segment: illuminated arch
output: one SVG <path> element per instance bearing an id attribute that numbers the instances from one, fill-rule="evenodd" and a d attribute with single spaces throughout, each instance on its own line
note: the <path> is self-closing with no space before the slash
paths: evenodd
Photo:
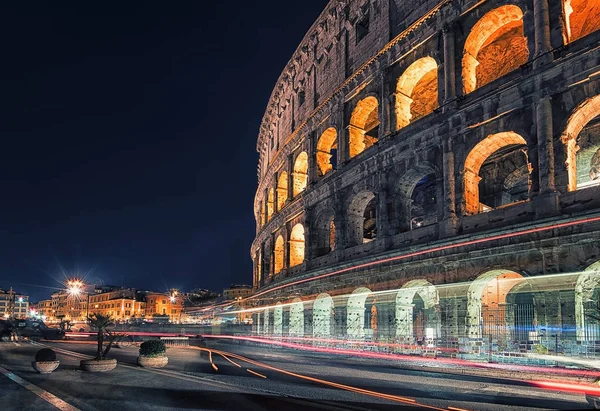
<path id="1" fill-rule="evenodd" d="M 396 295 L 395 306 L 396 337 L 407 339 L 411 339 L 416 337 L 414 330 L 415 312 L 415 296 L 417 296 L 423 301 L 423 307 L 416 307 L 424 310 L 415 314 L 424 316 L 425 330 L 423 337 L 430 338 L 435 338 L 440 335 L 440 320 L 437 309 L 439 305 L 439 297 L 436 287 L 424 279 L 417 279 L 410 281 L 403 285 Z"/>
<path id="2" fill-rule="evenodd" d="M 511 146 L 526 146 L 526 142 L 524 138 L 514 132 L 510 131 L 490 135 L 477 144 L 469 153 L 465 161 L 464 170 L 464 188 L 465 214 L 474 214 L 481 211 L 481 206 L 479 198 L 479 182 L 481 179 L 479 175 L 480 168 L 489 156 L 503 148 Z"/>
<path id="3" fill-rule="evenodd" d="M 348 299 L 346 308 L 347 316 L 347 335 L 351 338 L 363 338 L 365 335 L 365 305 L 367 298 L 372 292 L 372 291 L 365 287 L 360 287 L 352 292 Z"/>
<path id="4" fill-rule="evenodd" d="M 469 34 L 465 43 L 462 62 L 463 91 L 466 94 L 518 68 L 528 61 L 529 53 L 523 27 L 523 11 L 516 5 L 505 5 L 492 10 L 485 14 L 475 25 Z"/>
<path id="5" fill-rule="evenodd" d="M 410 65 L 398 80 L 396 88 L 395 103 L 395 108 L 397 129 L 407 126 L 410 122 L 425 116 L 430 113 L 439 106 L 438 99 L 438 78 L 437 74 L 438 66 L 435 60 L 431 57 L 423 57 Z"/>
<path id="6" fill-rule="evenodd" d="M 274 250 L 274 273 L 276 274 L 282 271 L 284 264 L 284 242 L 283 238 L 280 234 L 276 240 Z"/>
<path id="7" fill-rule="evenodd" d="M 564 10 L 566 26 L 566 34 L 567 42 L 571 42 L 584 37 L 600 29 L 600 1 L 596 0 L 564 0 Z"/>
<path id="8" fill-rule="evenodd" d="M 323 293 L 318 295 L 313 305 L 313 337 L 318 338 L 328 337 L 332 335 L 331 328 L 333 324 L 334 306 L 333 300 L 329 294 Z"/>
<path id="9" fill-rule="evenodd" d="M 283 171 L 280 175 L 278 180 L 277 193 L 277 211 L 281 210 L 284 206 L 287 200 L 288 194 L 288 177 L 287 172 Z"/>
<path id="10" fill-rule="evenodd" d="M 316 257 L 319 257 L 328 254 L 335 249 L 336 243 L 336 230 L 334 220 L 335 214 L 333 208 L 327 208 L 319 213 L 316 218 L 314 227 L 311 231 L 313 240 L 311 243 L 314 248 L 314 253 Z"/>
<path id="11" fill-rule="evenodd" d="M 290 306 L 289 334 L 293 336 L 304 336 L 304 308 L 302 300 L 299 298 L 295 298 Z"/>
<path id="12" fill-rule="evenodd" d="M 292 267 L 300 264 L 304 261 L 305 251 L 305 239 L 304 228 L 302 224 L 297 224 L 291 229 L 290 242 L 290 267 Z"/>
<path id="13" fill-rule="evenodd" d="M 600 284 L 600 260 L 588 267 L 578 276 L 575 289 L 575 304 L 576 334 L 578 340 L 596 340 L 600 339 L 598 322 L 595 318 L 597 315 L 598 302 L 594 300 L 594 292 Z M 591 309 L 594 316 L 588 320 L 586 312 Z"/>
<path id="14" fill-rule="evenodd" d="M 506 324 L 506 319 L 503 312 L 498 309 L 506 304 L 506 297 L 511 290 L 520 283 L 526 280 L 522 275 L 514 271 L 503 269 L 495 269 L 482 274 L 470 284 L 468 291 L 467 314 L 467 328 L 468 336 L 472 338 L 481 338 L 491 321 L 495 327 L 499 324 Z M 484 293 L 485 289 L 489 292 Z M 504 318 L 497 318 L 500 316 Z"/>
<path id="15" fill-rule="evenodd" d="M 297 157 L 294 163 L 293 178 L 293 195 L 294 197 L 304 191 L 307 185 L 308 167 L 308 156 L 306 152 L 301 152 Z"/>
<path id="16" fill-rule="evenodd" d="M 359 101 L 353 111 L 350 119 L 349 132 L 349 157 L 351 158 L 359 154 L 371 146 L 377 141 L 378 137 L 379 118 L 378 109 L 379 104 L 377 98 L 370 96 Z"/>
<path id="17" fill-rule="evenodd" d="M 268 192 L 267 201 L 267 215 L 266 217 L 267 221 L 270 221 L 274 214 L 274 189 L 271 187 Z"/>
<path id="18" fill-rule="evenodd" d="M 566 164 L 568 172 L 568 191 L 575 191 L 578 187 L 578 172 L 577 168 L 578 158 L 582 158 L 578 153 L 580 149 L 577 140 L 583 130 L 592 120 L 600 115 L 600 94 L 585 101 L 573 112 L 568 121 L 567 126 L 561 138 L 567 154 Z M 579 177 L 580 183 L 585 180 Z M 597 179 L 600 183 L 600 175 Z"/>
<path id="19" fill-rule="evenodd" d="M 320 137 L 317 143 L 316 161 L 317 163 L 319 175 L 323 176 L 333 169 L 332 159 L 335 163 L 336 158 L 337 142 L 337 133 L 335 128 L 331 127 L 326 129 Z"/>
<path id="20" fill-rule="evenodd" d="M 274 308 L 273 334 L 276 335 L 281 336 L 283 331 L 283 308 L 281 304 L 281 302 L 277 302 L 275 307 Z"/>

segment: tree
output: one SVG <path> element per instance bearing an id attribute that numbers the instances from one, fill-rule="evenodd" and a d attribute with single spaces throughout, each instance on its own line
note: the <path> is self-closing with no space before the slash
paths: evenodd
<path id="1" fill-rule="evenodd" d="M 106 316 L 101 314 L 93 313 L 88 318 L 91 327 L 97 328 L 97 353 L 96 360 L 101 360 L 106 359 L 107 356 L 114 343 L 124 336 L 123 334 L 119 334 L 109 330 L 108 327 L 114 325 L 113 318 L 109 315 Z M 104 346 L 105 338 L 108 343 Z"/>

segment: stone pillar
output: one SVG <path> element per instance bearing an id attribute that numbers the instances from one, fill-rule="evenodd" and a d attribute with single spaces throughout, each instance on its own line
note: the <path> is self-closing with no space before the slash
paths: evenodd
<path id="1" fill-rule="evenodd" d="M 317 141 L 318 137 L 317 137 L 315 132 L 312 132 L 309 141 L 310 146 L 308 152 L 308 166 L 307 187 L 309 187 L 317 181 L 317 163 L 316 159 L 317 153 Z"/>
<path id="2" fill-rule="evenodd" d="M 447 24 L 443 26 L 444 56 L 444 103 L 448 102 L 456 97 L 456 82 L 455 59 L 455 44 L 454 27 Z"/>
<path id="3" fill-rule="evenodd" d="M 444 238 L 456 234 L 458 221 L 456 213 L 456 200 L 455 171 L 454 154 L 451 140 L 446 140 L 443 144 L 443 178 L 444 185 L 443 206 L 443 221 L 440 227 L 440 233 Z"/>
<path id="4" fill-rule="evenodd" d="M 294 184 L 294 163 L 293 154 L 289 154 L 287 159 L 288 167 L 287 165 L 288 171 L 288 200 L 292 200 L 293 198 Z"/>
<path id="5" fill-rule="evenodd" d="M 380 187 L 379 192 L 377 195 L 378 199 L 376 220 L 377 228 L 377 238 L 383 238 L 388 236 L 390 230 L 389 223 L 387 204 L 387 188 L 385 182 L 385 176 L 381 174 Z"/>
<path id="6" fill-rule="evenodd" d="M 548 0 L 534 0 L 533 8 L 534 16 L 535 53 L 533 65 L 535 70 L 536 69 L 553 60 L 551 41 L 550 34 L 550 22 Z"/>
<path id="7" fill-rule="evenodd" d="M 536 199 L 536 216 L 541 217 L 556 214 L 560 206 L 558 196 L 555 185 L 555 163 L 553 133 L 552 115 L 551 98 L 548 96 L 543 96 L 537 102 L 535 106 L 536 114 L 536 123 L 538 150 L 539 195 Z"/>
<path id="8" fill-rule="evenodd" d="M 379 79 L 380 80 L 381 100 L 379 139 L 391 133 L 391 111 L 392 113 L 389 97 L 391 93 L 390 92 L 388 70 L 384 69 L 381 73 Z"/>

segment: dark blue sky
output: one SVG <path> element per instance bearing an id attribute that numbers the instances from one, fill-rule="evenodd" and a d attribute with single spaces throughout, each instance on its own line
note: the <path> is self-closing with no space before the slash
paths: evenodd
<path id="1" fill-rule="evenodd" d="M 326 0 L 293 3 L 232 1 L 215 3 L 191 1 L 72 2 L 14 2 L 0 6 L 1 63 L 0 68 L 0 168 L 2 187 L 0 206 L 0 288 L 12 287 L 37 299 L 46 298 L 67 274 L 87 273 L 87 280 L 150 289 L 205 287 L 217 291 L 233 282 L 251 283 L 252 272 L 249 248 L 254 235 L 253 198 L 256 187 L 256 140 L 260 121 L 277 78 L 313 21 L 325 6 Z"/>

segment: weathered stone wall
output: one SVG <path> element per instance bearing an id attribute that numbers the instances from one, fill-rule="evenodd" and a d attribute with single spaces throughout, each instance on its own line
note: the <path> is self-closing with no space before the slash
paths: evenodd
<path id="1" fill-rule="evenodd" d="M 306 36 L 276 85 L 261 127 L 257 148 L 260 154 L 259 185 L 256 197 L 257 235 L 251 249 L 255 265 L 255 286 L 261 289 L 265 304 L 324 293 L 343 294 L 364 286 L 373 291 L 399 288 L 411 280 L 422 278 L 435 285 L 473 280 L 490 269 L 501 268 L 532 276 L 554 273 L 581 271 L 600 258 L 600 226 L 586 223 L 469 246 L 456 247 L 370 267 L 363 264 L 435 245 L 441 246 L 528 228 L 547 226 L 598 214 L 600 203 L 600 185 L 572 191 L 569 186 L 569 141 L 578 137 L 565 135 L 570 120 L 579 109 L 600 94 L 600 32 L 596 31 L 576 40 L 569 38 L 563 0 L 469 1 L 425 1 L 412 8 L 399 0 L 381 1 L 331 1 Z M 352 124 L 357 106 L 368 97 L 377 99 L 377 137 L 364 142 L 364 151 L 350 149 L 351 137 L 368 131 L 364 123 Z M 426 175 L 435 180 L 435 211 L 426 221 L 412 219 L 414 189 Z M 336 130 L 336 164 L 323 173 L 317 166 L 319 140 L 326 130 Z M 528 183 L 522 198 L 495 202 L 490 211 L 481 209 L 483 203 L 517 178 Z M 267 207 L 269 190 L 277 188 L 283 172 L 288 179 L 287 200 L 277 204 L 270 220 L 260 221 Z M 376 236 L 360 243 L 361 213 L 372 198 L 375 202 Z M 294 196 L 294 163 L 305 152 L 308 159 L 307 189 Z M 290 232 L 296 224 L 304 225 L 304 262 L 290 267 L 290 250 L 299 253 Z M 285 241 L 283 269 L 274 272 L 273 245 L 280 234 Z M 361 268 L 292 286 L 296 281 L 354 266 Z M 357 25 L 369 18 L 368 32 L 357 43 Z M 329 247 L 329 222 L 335 226 L 335 247 Z M 526 59 L 518 68 L 510 65 L 515 53 Z M 373 119 L 372 104 L 362 118 Z M 465 79 L 475 69 L 476 80 Z M 600 116 L 600 107 L 590 115 Z M 488 182 L 481 188 L 479 178 Z"/>

